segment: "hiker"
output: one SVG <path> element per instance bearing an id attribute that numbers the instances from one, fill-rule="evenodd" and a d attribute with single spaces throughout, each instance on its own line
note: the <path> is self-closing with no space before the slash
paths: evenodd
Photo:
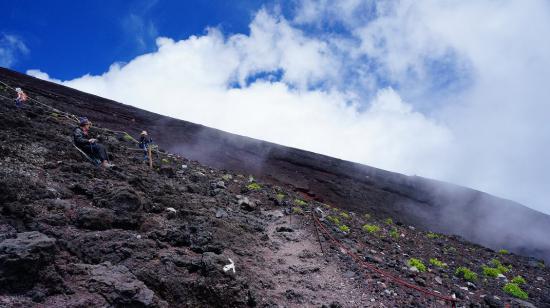
<path id="1" fill-rule="evenodd" d="M 17 93 L 17 96 L 15 100 L 15 104 L 17 108 L 21 108 L 22 107 L 22 103 L 27 101 L 28 97 L 27 97 L 26 93 L 23 92 L 21 88 L 19 88 L 19 87 L 15 89 Z"/>
<path id="2" fill-rule="evenodd" d="M 112 167 L 108 160 L 108 155 L 106 150 L 104 146 L 98 143 L 97 144 L 97 139 L 89 138 L 89 130 L 92 124 L 86 117 L 79 117 L 79 127 L 74 128 L 73 136 L 75 145 L 86 153 L 93 159 L 97 159 L 101 161 L 101 166 L 107 168 Z"/>
<path id="3" fill-rule="evenodd" d="M 144 161 L 146 161 L 149 159 L 148 154 L 148 149 L 149 145 L 153 143 L 152 137 L 151 139 L 148 134 L 145 130 L 141 132 L 139 142 L 139 148 L 143 149 L 144 153 Z"/>

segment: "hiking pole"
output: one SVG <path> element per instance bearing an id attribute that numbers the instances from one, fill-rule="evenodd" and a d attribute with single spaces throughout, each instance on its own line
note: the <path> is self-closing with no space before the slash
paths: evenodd
<path id="1" fill-rule="evenodd" d="M 149 146 L 147 146 L 148 155 L 149 163 L 150 168 L 153 169 L 152 158 L 152 154 L 151 147 Z"/>

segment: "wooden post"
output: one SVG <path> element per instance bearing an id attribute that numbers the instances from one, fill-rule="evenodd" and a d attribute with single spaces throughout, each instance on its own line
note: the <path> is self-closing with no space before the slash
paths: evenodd
<path id="1" fill-rule="evenodd" d="M 152 170 L 153 168 L 152 159 L 152 155 L 151 146 L 149 145 L 147 145 L 148 157 L 149 161 L 149 165 Z"/>

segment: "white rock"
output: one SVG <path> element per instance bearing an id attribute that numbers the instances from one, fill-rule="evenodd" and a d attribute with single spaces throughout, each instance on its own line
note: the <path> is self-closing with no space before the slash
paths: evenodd
<path id="1" fill-rule="evenodd" d="M 172 213 L 176 213 L 177 212 L 176 209 L 172 208 L 173 207 L 169 207 L 165 209 L 167 210 L 167 211 Z"/>

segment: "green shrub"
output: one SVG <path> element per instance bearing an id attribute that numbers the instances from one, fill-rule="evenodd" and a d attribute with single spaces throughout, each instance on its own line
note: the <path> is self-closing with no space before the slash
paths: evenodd
<path id="1" fill-rule="evenodd" d="M 350 215 L 346 212 L 344 211 L 340 213 L 340 216 L 346 219 L 350 219 Z"/>
<path id="2" fill-rule="evenodd" d="M 56 118 L 60 115 L 57 113 L 53 112 L 50 114 L 52 117 L 56 117 Z"/>
<path id="3" fill-rule="evenodd" d="M 277 194 L 276 195 L 276 199 L 279 201 L 283 201 L 285 197 L 285 194 L 279 193 Z"/>
<path id="4" fill-rule="evenodd" d="M 339 226 L 340 224 L 339 218 L 335 216 L 328 215 L 327 217 L 326 215 L 326 219 L 336 225 Z"/>
<path id="5" fill-rule="evenodd" d="M 304 207 L 307 206 L 308 203 L 300 199 L 295 199 L 294 202 L 295 205 Z"/>
<path id="6" fill-rule="evenodd" d="M 461 277 L 468 281 L 470 281 L 472 282 L 477 280 L 478 275 L 474 272 L 465 267 L 460 267 L 456 269 L 455 274 L 456 276 Z"/>
<path id="7" fill-rule="evenodd" d="M 426 267 L 421 260 L 414 258 L 412 258 L 408 260 L 407 264 L 411 267 L 416 267 L 420 273 L 426 271 Z"/>
<path id="8" fill-rule="evenodd" d="M 514 277 L 511 281 L 511 282 L 516 284 L 518 285 L 525 284 L 526 282 L 526 280 L 521 276 L 518 276 Z"/>
<path id="9" fill-rule="evenodd" d="M 502 265 L 500 261 L 496 259 L 492 259 L 491 262 L 491 263 L 494 267 L 498 269 L 499 272 L 503 274 L 507 272 L 512 269 L 512 266 L 510 265 L 507 267 L 503 265 Z"/>
<path id="10" fill-rule="evenodd" d="M 392 225 L 393 224 L 393 220 L 391 218 L 387 218 L 385 221 L 386 224 L 388 225 Z"/>
<path id="11" fill-rule="evenodd" d="M 501 249 L 500 251 L 499 249 L 499 254 L 504 255 L 510 254 L 509 253 L 509 251 L 505 249 Z"/>
<path id="12" fill-rule="evenodd" d="M 431 264 L 437 267 L 443 268 L 448 267 L 446 266 L 448 265 L 443 262 L 435 258 L 432 258 L 429 260 L 430 264 Z"/>
<path id="13" fill-rule="evenodd" d="M 292 210 L 292 211 L 294 214 L 298 214 L 300 215 L 304 213 L 302 209 L 302 208 L 297 207 L 293 207 Z"/>
<path id="14" fill-rule="evenodd" d="M 508 283 L 503 287 L 503 291 L 517 298 L 524 299 L 528 299 L 528 294 L 520 288 L 517 284 L 513 283 Z"/>
<path id="15" fill-rule="evenodd" d="M 164 158 L 160 161 L 165 164 L 169 164 L 170 161 L 168 159 Z"/>
<path id="16" fill-rule="evenodd" d="M 343 233 L 347 233 L 351 230 L 350 229 L 347 225 L 342 225 L 340 226 L 339 227 L 340 231 L 345 232 Z"/>
<path id="17" fill-rule="evenodd" d="M 363 215 L 366 220 L 367 218 L 367 220 L 371 218 L 371 215 L 368 213 L 366 213 Z"/>
<path id="18" fill-rule="evenodd" d="M 369 233 L 375 233 L 380 231 L 380 227 L 376 225 L 374 225 L 366 224 L 362 226 L 362 228 L 363 230 Z"/>
<path id="19" fill-rule="evenodd" d="M 426 236 L 431 239 L 433 239 L 440 238 L 442 236 L 438 234 L 437 233 L 429 232 L 428 232 Z"/>
<path id="20" fill-rule="evenodd" d="M 389 233 L 390 236 L 395 239 L 398 239 L 399 237 L 400 236 L 398 231 L 396 230 L 398 229 L 392 229 Z"/>
<path id="21" fill-rule="evenodd" d="M 500 274 L 502 273 L 496 268 L 489 267 L 487 266 L 483 266 L 482 268 L 484 276 L 491 277 L 498 277 L 499 273 Z"/>
<path id="22" fill-rule="evenodd" d="M 248 190 L 253 191 L 261 190 L 262 189 L 261 185 L 255 182 L 254 182 L 252 183 L 251 183 L 246 186 Z"/>

